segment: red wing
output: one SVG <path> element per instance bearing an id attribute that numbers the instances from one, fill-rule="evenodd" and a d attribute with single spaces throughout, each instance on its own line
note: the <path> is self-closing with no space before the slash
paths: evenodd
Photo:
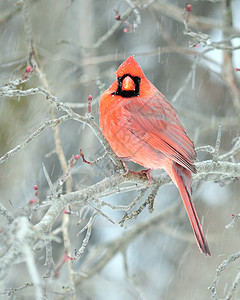
<path id="1" fill-rule="evenodd" d="M 196 158 L 196 154 L 193 143 L 189 138 L 185 130 L 182 126 L 172 106 L 168 103 L 163 95 L 158 90 L 157 93 L 152 97 L 147 100 L 137 97 L 124 103 L 123 117 L 125 121 L 127 129 L 140 139 L 143 142 L 151 146 L 156 150 L 158 150 L 178 163 L 195 173 L 197 172 L 194 165 L 194 161 Z"/>

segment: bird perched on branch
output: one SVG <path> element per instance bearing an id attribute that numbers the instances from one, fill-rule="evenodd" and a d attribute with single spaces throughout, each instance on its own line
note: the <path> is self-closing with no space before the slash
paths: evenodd
<path id="1" fill-rule="evenodd" d="M 141 68 L 131 55 L 128 59 L 121 64 L 116 72 L 117 78 L 101 97 L 99 110 L 100 116 L 100 126 L 104 135 L 114 152 L 121 158 L 137 163 L 150 170 L 163 168 L 166 171 L 179 190 L 182 199 L 195 235 L 200 251 L 210 256 L 210 251 L 191 197 L 192 191 L 192 177 L 191 172 L 196 173 L 194 162 L 196 158 L 196 154 L 193 143 L 189 138 L 176 113 L 164 96 L 146 77 Z"/>

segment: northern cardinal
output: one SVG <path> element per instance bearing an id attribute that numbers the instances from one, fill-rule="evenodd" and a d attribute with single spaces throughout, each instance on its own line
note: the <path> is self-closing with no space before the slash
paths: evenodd
<path id="1" fill-rule="evenodd" d="M 100 116 L 100 125 L 103 134 L 113 150 L 119 157 L 137 163 L 150 170 L 155 169 L 164 169 L 178 188 L 195 235 L 200 251 L 210 256 L 210 251 L 198 217 L 191 198 L 192 191 L 191 187 L 192 183 L 192 179 L 191 172 L 196 173 L 194 162 L 196 158 L 196 154 L 193 143 L 189 138 L 185 130 L 181 124 L 173 107 L 169 104 L 164 96 L 145 76 L 141 68 L 131 55 L 121 64 L 116 72 L 117 78 L 101 97 L 99 110 Z"/>

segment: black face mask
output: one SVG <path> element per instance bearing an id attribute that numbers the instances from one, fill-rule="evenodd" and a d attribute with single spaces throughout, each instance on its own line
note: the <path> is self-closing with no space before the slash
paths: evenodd
<path id="1" fill-rule="evenodd" d="M 118 95 L 122 97 L 127 98 L 138 96 L 139 96 L 139 90 L 140 86 L 141 78 L 137 76 L 133 76 L 129 74 L 125 74 L 121 77 L 118 77 L 118 88 L 116 92 L 112 93 L 112 95 Z M 132 79 L 135 85 L 135 89 L 133 90 L 122 90 L 122 83 L 124 79 L 125 78 L 129 76 Z"/>

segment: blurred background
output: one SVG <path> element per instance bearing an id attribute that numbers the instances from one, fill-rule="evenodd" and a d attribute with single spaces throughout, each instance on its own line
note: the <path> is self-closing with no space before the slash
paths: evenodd
<path id="1" fill-rule="evenodd" d="M 147 77 L 167 98 L 177 111 L 181 121 L 196 147 L 210 145 L 215 147 L 219 124 L 222 124 L 220 155 L 230 151 L 239 135 L 239 87 L 240 1 L 193 1 L 187 5 L 185 1 L 140 0 L 136 1 L 92 0 L 59 1 L 33 0 L 15 1 L 0 1 L 0 86 L 23 76 L 26 68 L 32 61 L 31 52 L 39 68 L 30 75 L 30 79 L 19 87 L 23 90 L 43 86 L 61 101 L 67 103 L 80 115 L 86 115 L 88 94 L 93 96 L 92 113 L 98 123 L 98 105 L 101 94 L 115 79 L 115 72 L 120 64 L 130 55 L 134 55 Z M 235 179 L 212 181 L 210 175 L 203 180 L 195 183 L 193 187 L 193 200 L 210 246 L 212 257 L 208 258 L 199 252 L 192 230 L 177 190 L 172 184 L 161 187 L 156 198 L 152 215 L 146 209 L 135 219 L 127 220 L 122 228 L 118 224 L 125 212 L 105 207 L 101 208 L 116 224 L 110 222 L 100 214 L 96 217 L 89 242 L 79 261 L 73 263 L 75 290 L 72 294 L 70 274 L 67 263 L 62 263 L 66 251 L 63 243 L 52 243 L 53 257 L 58 276 L 47 279 L 47 299 L 209 299 L 212 293 L 208 288 L 214 280 L 216 269 L 228 256 L 239 251 L 239 220 L 228 230 L 225 226 L 232 221 L 232 214 L 239 214 L 239 182 Z M 51 193 L 46 177 L 46 171 L 55 187 L 64 173 L 55 148 L 55 132 L 49 128 L 0 166 L 0 201 L 15 216 L 31 216 L 31 223 L 36 224 L 45 214 L 47 207 L 39 208 L 32 216 L 29 201 L 36 198 L 33 186 L 38 185 L 38 198 L 43 202 Z M 46 121 L 53 118 L 52 108 L 42 95 L 23 97 L 0 97 L 0 157 L 27 138 Z M 76 121 L 70 120 L 58 126 L 61 145 L 66 161 L 77 154 L 81 148 L 87 160 L 95 160 L 105 152 L 91 129 Z M 92 185 L 113 174 L 115 170 L 110 160 L 106 158 L 93 166 L 84 163 L 79 159 L 72 172 L 72 190 L 75 191 Z M 68 229 L 70 244 L 70 255 L 74 257 L 74 250 L 81 247 L 85 233 L 77 237 L 77 233 L 87 224 L 92 213 L 88 205 L 80 207 L 76 205 L 70 208 L 81 215 L 70 215 Z M 18 288 L 31 280 L 24 261 L 9 267 L 9 273 L 2 286 L 1 292 L 14 288 Z M 217 291 L 219 297 L 225 298 L 238 272 L 238 265 L 233 263 L 221 276 Z M 117 205 L 129 205 L 139 194 L 139 190 L 112 195 L 101 200 Z M 41 279 L 44 274 L 45 250 L 35 252 L 35 260 Z M 16 293 L 11 299 L 34 299 L 34 287 L 28 287 Z M 176 203 L 179 204 L 164 222 L 158 220 L 159 214 Z M 199 161 L 212 159 L 212 154 L 198 150 Z M 58 229 L 62 222 L 62 213 L 55 222 L 53 230 Z M 5 228 L 5 219 L 1 218 L 0 227 L 3 235 Z M 240 299 L 239 286 L 231 299 Z M 129 164 L 131 168 L 142 169 L 134 164 Z M 57 236 L 62 239 L 62 232 L 58 231 Z M 235 161 L 239 160 L 239 155 L 234 155 Z M 55 112 L 58 118 L 62 112 Z"/>

